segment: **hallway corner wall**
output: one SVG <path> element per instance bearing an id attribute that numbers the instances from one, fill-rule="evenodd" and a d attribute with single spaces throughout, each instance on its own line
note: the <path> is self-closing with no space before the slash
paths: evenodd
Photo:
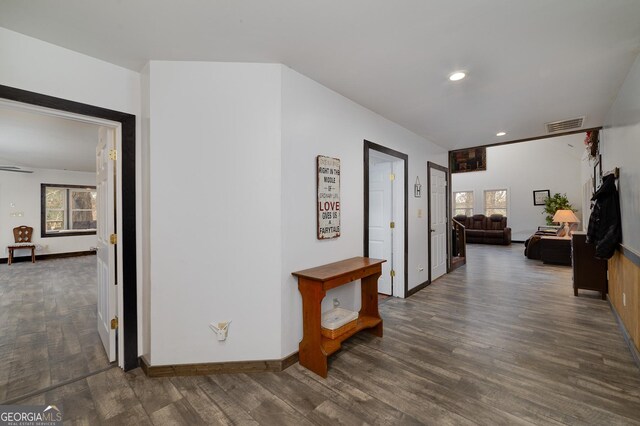
<path id="1" fill-rule="evenodd" d="M 612 303 L 625 326 L 637 349 L 640 350 L 640 222 L 640 162 L 640 102 L 640 56 L 637 57 L 608 114 L 601 138 L 601 150 L 604 173 L 617 167 L 621 168 L 618 183 L 622 223 L 622 247 L 609 262 L 609 296 Z"/>
<path id="2" fill-rule="evenodd" d="M 297 350 L 302 334 L 302 312 L 301 301 L 295 278 L 291 276 L 291 272 L 328 263 L 363 254 L 364 199 L 363 154 L 365 140 L 396 150 L 409 156 L 408 228 L 409 232 L 408 284 L 410 289 L 428 280 L 427 261 L 427 200 L 425 194 L 420 198 L 413 197 L 413 184 L 417 176 L 425 186 L 427 161 L 434 161 L 446 165 L 446 150 L 350 100 L 286 66 L 282 67 L 282 257 L 283 264 L 281 281 L 282 323 L 283 336 L 281 355 L 286 356 Z M 316 236 L 316 158 L 317 154 L 341 159 L 341 237 L 330 240 L 318 240 Z M 359 283 L 331 290 L 323 300 L 323 310 L 329 310 L 334 297 L 339 298 L 342 307 L 359 310 Z M 418 218 L 418 209 L 422 209 L 422 217 Z"/>

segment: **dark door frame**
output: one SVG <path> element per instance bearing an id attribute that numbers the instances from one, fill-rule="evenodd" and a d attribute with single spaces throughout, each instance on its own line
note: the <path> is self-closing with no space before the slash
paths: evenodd
<path id="1" fill-rule="evenodd" d="M 431 169 L 435 169 L 444 172 L 446 184 L 446 198 L 445 202 L 446 204 L 447 228 L 445 232 L 446 240 L 446 252 L 447 260 L 446 273 L 450 273 L 450 262 L 451 258 L 450 249 L 450 224 L 451 216 L 450 193 L 450 173 L 448 168 L 439 165 L 432 162 L 427 162 L 427 202 L 428 248 L 428 282 L 432 283 L 432 274 L 431 261 L 432 257 L 431 232 Z"/>
<path id="2" fill-rule="evenodd" d="M 121 123 L 122 139 L 121 165 L 122 173 L 121 185 L 122 197 L 122 204 L 120 211 L 123 235 L 118 237 L 122 244 L 123 300 L 124 312 L 122 312 L 123 325 L 124 359 L 124 371 L 138 367 L 137 302 L 136 225 L 136 195 L 135 191 L 136 183 L 135 169 L 136 133 L 136 119 L 135 115 L 103 108 L 6 86 L 0 84 L 0 98 L 23 103 L 109 120 Z"/>
<path id="3" fill-rule="evenodd" d="M 363 159 L 364 171 L 364 184 L 363 188 L 364 194 L 364 224 L 363 253 L 366 258 L 369 254 L 369 189 L 369 154 L 371 150 L 386 154 L 404 161 L 404 215 L 403 219 L 404 223 L 404 294 L 405 298 L 409 296 L 408 285 L 408 277 L 409 273 L 408 268 L 408 197 L 408 155 L 369 141 L 364 139 L 364 155 Z"/>

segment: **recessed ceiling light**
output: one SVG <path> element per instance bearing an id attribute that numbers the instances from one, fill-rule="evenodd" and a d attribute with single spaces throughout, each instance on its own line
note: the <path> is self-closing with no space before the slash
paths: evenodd
<path id="1" fill-rule="evenodd" d="M 498 136 L 505 136 L 506 134 L 506 132 L 502 131 L 500 132 L 499 132 L 495 135 Z"/>
<path id="2" fill-rule="evenodd" d="M 452 81 L 457 81 L 461 80 L 466 77 L 466 73 L 462 71 L 456 71 L 449 76 L 449 79 Z"/>

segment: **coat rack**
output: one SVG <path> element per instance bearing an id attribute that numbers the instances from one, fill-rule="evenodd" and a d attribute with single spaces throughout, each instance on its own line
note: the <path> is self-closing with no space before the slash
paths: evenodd
<path id="1" fill-rule="evenodd" d="M 619 177 L 619 167 L 615 167 L 615 168 L 605 173 L 604 173 L 603 177 L 612 174 L 614 175 L 615 179 L 618 179 Z"/>

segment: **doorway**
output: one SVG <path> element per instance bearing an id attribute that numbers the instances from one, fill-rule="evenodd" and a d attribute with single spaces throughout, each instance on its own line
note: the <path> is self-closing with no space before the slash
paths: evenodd
<path id="1" fill-rule="evenodd" d="M 40 94 L 6 86 L 0 85 L 0 99 L 10 102 L 17 102 L 48 111 L 52 114 L 84 116 L 89 122 L 115 123 L 120 129 L 116 137 L 119 145 L 117 153 L 118 159 L 114 171 L 119 183 L 116 199 L 117 217 L 115 224 L 118 245 L 115 275 L 118 284 L 118 319 L 114 324 L 117 328 L 119 345 L 118 350 L 118 365 L 126 371 L 138 367 L 137 302 L 136 230 L 135 155 L 135 116 L 125 113 Z"/>
<path id="2" fill-rule="evenodd" d="M 116 331 L 107 326 L 106 340 L 100 325 L 116 317 L 115 257 L 110 255 L 116 245 L 99 245 L 105 224 L 111 224 L 109 232 L 114 234 L 115 211 L 106 207 L 107 201 L 113 206 L 115 195 L 113 161 L 108 162 L 112 173 L 101 173 L 101 161 L 97 161 L 96 148 L 101 141 L 104 149 L 116 149 L 116 133 L 120 134 L 120 124 L 76 117 L 19 103 L 0 100 L 0 162 L 7 165 L 0 172 L 0 181 L 5 184 L 0 190 L 0 201 L 10 206 L 10 218 L 0 230 L 0 240 L 7 244 L 7 231 L 17 226 L 33 227 L 33 241 L 38 255 L 35 264 L 31 256 L 19 257 L 17 263 L 0 270 L 0 292 L 4 301 L 0 333 L 2 340 L 0 358 L 5 367 L 0 375 L 0 401 L 10 401 L 110 368 L 116 360 Z M 111 188 L 106 191 L 101 190 L 105 185 Z"/>
<path id="3" fill-rule="evenodd" d="M 400 297 L 406 297 L 408 285 L 407 269 L 408 255 L 408 209 L 407 204 L 408 156 L 399 152 L 364 140 L 364 256 L 388 260 L 382 266 L 382 275 L 378 281 L 378 293 L 383 298 L 387 296 Z"/>
<path id="4" fill-rule="evenodd" d="M 429 272 L 429 282 L 432 282 L 441 276 L 448 272 L 449 222 L 449 193 L 448 189 L 449 185 L 449 174 L 448 169 L 428 161 L 427 166 L 428 208 L 428 227 L 429 252 L 428 256 Z"/>

